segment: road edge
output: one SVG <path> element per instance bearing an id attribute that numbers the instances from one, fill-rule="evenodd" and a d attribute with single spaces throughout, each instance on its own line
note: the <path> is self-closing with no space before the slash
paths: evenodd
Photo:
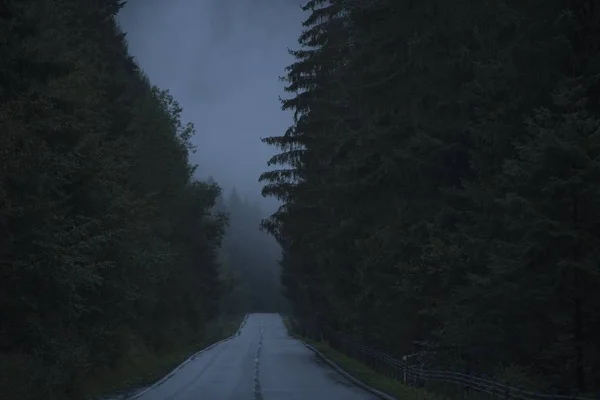
<path id="1" fill-rule="evenodd" d="M 215 343 L 195 353 L 189 357 L 175 368 L 169 373 L 165 376 L 153 384 L 138 392 L 131 396 L 126 398 L 126 400 L 133 400 L 137 399 L 146 393 L 154 389 L 162 384 L 172 377 L 177 371 L 187 364 L 193 360 L 199 355 L 225 342 L 230 340 L 235 337 L 240 335 L 243 328 L 249 315 L 250 314 L 246 314 L 239 327 L 235 334 L 230 336 Z"/>
<path id="2" fill-rule="evenodd" d="M 359 380 L 347 372 L 336 363 L 328 358 L 317 349 L 311 345 L 298 338 L 294 338 L 305 345 L 308 349 L 312 351 L 325 362 L 332 367 L 335 371 L 339 373 L 354 384 L 384 400 L 399 400 L 370 386 Z"/>

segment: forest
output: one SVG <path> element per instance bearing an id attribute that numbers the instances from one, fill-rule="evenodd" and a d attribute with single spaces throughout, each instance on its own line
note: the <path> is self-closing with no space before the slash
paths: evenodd
<path id="1" fill-rule="evenodd" d="M 233 189 L 227 192 L 191 163 L 195 127 L 181 119 L 182 108 L 169 92 L 154 85 L 128 52 L 126 38 L 114 20 L 123 1 L 7 0 L 0 7 L 0 399 L 86 399 L 101 377 L 120 369 L 128 359 L 160 356 L 203 344 L 215 322 L 258 311 L 291 313 L 305 330 L 321 335 L 345 334 L 397 356 L 419 350 L 424 343 L 435 352 L 436 368 L 473 371 L 539 392 L 595 394 L 600 388 L 600 6 L 593 0 L 309 0 L 303 7 L 307 17 L 283 80 L 287 94 L 281 107 L 295 116 L 289 130 L 262 140 L 279 151 L 268 163 L 272 168 L 260 176 L 264 195 L 277 198 L 282 206 L 268 217 L 254 200 Z"/>
<path id="2" fill-rule="evenodd" d="M 182 107 L 168 92 L 153 85 L 128 52 L 125 36 L 114 20 L 123 2 L 112 0 L 97 2 L 73 0 L 9 0 L 0 5 L 0 399 L 86 399 L 104 376 L 143 356 L 143 361 L 204 343 L 208 327 L 217 319 L 242 316 L 247 311 L 278 307 L 284 303 L 276 285 L 278 246 L 274 239 L 259 231 L 261 211 L 234 192 L 226 202 L 216 181 L 196 179 L 201 172 L 190 161 L 194 126 L 181 120 Z M 269 291 L 260 287 L 269 278 Z"/>
<path id="3" fill-rule="evenodd" d="M 281 107 L 294 113 L 294 124 L 285 132 L 262 140 L 280 151 L 268 162 L 273 168 L 261 175 L 264 195 L 278 198 L 283 205 L 262 224 L 283 246 L 282 281 L 295 318 L 309 331 L 325 335 L 343 333 L 395 355 L 410 354 L 423 342 L 434 349 L 437 368 L 472 371 L 542 392 L 591 394 L 600 390 L 600 8 L 594 0 L 495 0 L 477 1 L 421 0 L 310 0 L 302 7 L 307 14 L 297 48 L 289 50 L 294 59 L 282 78 L 287 94 Z"/>

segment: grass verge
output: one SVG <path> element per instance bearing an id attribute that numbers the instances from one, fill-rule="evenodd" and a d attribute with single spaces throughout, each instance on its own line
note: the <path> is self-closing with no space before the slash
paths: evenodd
<path id="1" fill-rule="evenodd" d="M 132 349 L 132 353 L 124 356 L 121 362 L 113 369 L 97 370 L 84 384 L 87 399 L 108 399 L 123 393 L 128 393 L 138 388 L 149 386 L 165 376 L 192 355 L 205 348 L 236 333 L 242 321 L 244 316 L 238 316 L 233 318 L 220 318 L 212 322 L 206 329 L 206 337 L 201 341 L 174 348 L 161 354 L 155 354 L 144 348 Z"/>
<path id="2" fill-rule="evenodd" d="M 358 380 L 373 388 L 402 400 L 439 400 L 443 397 L 423 389 L 410 387 L 398 381 L 379 374 L 368 366 L 330 347 L 329 344 L 323 341 L 317 341 L 302 337 L 293 332 L 289 318 L 285 317 L 284 322 L 288 331 L 291 336 L 299 339 L 311 345 L 321 352 L 326 357 L 335 363 L 346 372 Z"/>

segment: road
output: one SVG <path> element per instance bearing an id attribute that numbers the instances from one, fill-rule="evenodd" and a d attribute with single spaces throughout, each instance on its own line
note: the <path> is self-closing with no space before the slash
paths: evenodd
<path id="1" fill-rule="evenodd" d="M 378 398 L 352 384 L 322 361 L 299 341 L 288 335 L 282 320 L 278 314 L 250 314 L 241 330 L 239 335 L 200 354 L 179 369 L 173 376 L 157 386 L 143 393 L 137 400 L 331 400 L 374 400 Z"/>

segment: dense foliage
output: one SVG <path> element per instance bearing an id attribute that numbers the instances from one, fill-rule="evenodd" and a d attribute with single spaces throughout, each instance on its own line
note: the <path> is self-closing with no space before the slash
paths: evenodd
<path id="1" fill-rule="evenodd" d="M 297 318 L 313 331 L 354 333 L 366 342 L 404 355 L 417 349 L 416 341 L 437 348 L 436 361 L 440 366 L 468 369 L 488 374 L 520 377 L 535 389 L 589 392 L 600 389 L 600 31 L 600 9 L 594 0 L 518 0 L 459 1 L 439 0 L 311 0 L 303 7 L 309 14 L 299 41 L 301 48 L 290 52 L 297 60 L 287 68 L 286 90 L 292 97 L 283 100 L 283 108 L 295 112 L 294 124 L 284 134 L 263 140 L 282 151 L 269 162 L 281 168 L 263 174 L 264 195 L 278 197 L 284 205 L 263 224 L 284 246 L 282 279 Z"/>
<path id="2" fill-rule="evenodd" d="M 218 251 L 224 228 L 224 217 L 211 211 L 220 192 L 218 185 L 194 180 L 194 168 L 188 161 L 194 127 L 180 123 L 180 106 L 167 92 L 152 86 L 128 54 L 124 38 L 114 21 L 121 4 L 116 0 L 97 2 L 74 0 L 9 0 L 0 7 L 0 399 L 81 399 L 86 381 L 96 379 L 93 373 L 116 366 L 120 360 L 143 351 L 152 353 L 200 341 L 206 322 L 216 315 L 223 288 L 219 281 Z"/>

